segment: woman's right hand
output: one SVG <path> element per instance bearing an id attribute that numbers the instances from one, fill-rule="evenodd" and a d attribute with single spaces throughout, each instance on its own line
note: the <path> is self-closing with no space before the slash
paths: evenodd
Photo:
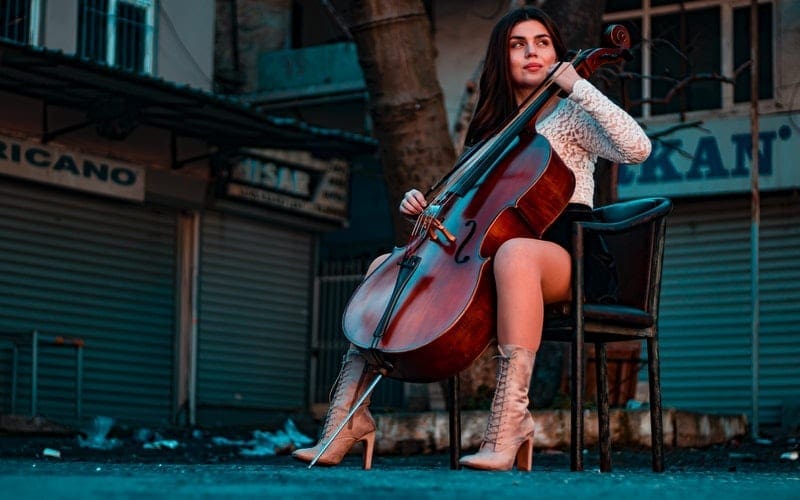
<path id="1" fill-rule="evenodd" d="M 402 214 L 409 216 L 417 216 L 422 212 L 427 205 L 424 195 L 418 189 L 411 189 L 405 193 L 400 205 L 399 209 Z"/>

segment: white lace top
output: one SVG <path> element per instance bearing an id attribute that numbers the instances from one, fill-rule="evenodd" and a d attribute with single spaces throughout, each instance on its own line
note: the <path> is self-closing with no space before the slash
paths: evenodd
<path id="1" fill-rule="evenodd" d="M 547 138 L 554 150 L 575 175 L 576 185 L 570 202 L 593 206 L 594 184 L 593 174 L 597 156 L 619 163 L 642 163 L 651 153 L 651 142 L 637 122 L 623 110 L 617 106 L 589 82 L 582 79 L 575 83 L 572 92 L 567 99 L 563 99 L 551 112 L 537 120 L 536 126 L 537 132 Z"/>

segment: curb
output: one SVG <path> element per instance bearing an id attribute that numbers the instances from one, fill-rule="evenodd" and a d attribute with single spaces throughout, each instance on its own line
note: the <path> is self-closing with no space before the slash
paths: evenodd
<path id="1" fill-rule="evenodd" d="M 383 454 L 401 454 L 446 452 L 449 448 L 449 414 L 445 410 L 415 413 L 374 414 L 377 429 L 376 452 Z M 666 447 L 701 448 L 723 443 L 747 433 L 747 420 L 745 415 L 710 415 L 672 409 L 663 409 L 664 441 Z M 610 410 L 611 446 L 643 448 L 651 446 L 650 415 L 649 410 Z M 532 413 L 535 424 L 534 447 L 541 449 L 568 449 L 570 441 L 570 410 L 538 410 Z M 461 416 L 461 449 L 478 449 L 489 415 L 489 411 L 462 411 Z M 597 412 L 586 410 L 585 415 L 585 432 L 584 443 L 587 447 L 597 445 L 598 435 Z"/>

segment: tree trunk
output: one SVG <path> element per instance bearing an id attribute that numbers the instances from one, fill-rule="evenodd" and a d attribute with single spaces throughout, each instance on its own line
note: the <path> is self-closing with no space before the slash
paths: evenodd
<path id="1" fill-rule="evenodd" d="M 412 188 L 417 188 L 424 192 L 437 180 L 449 171 L 455 160 L 455 154 L 448 132 L 443 93 L 438 82 L 435 64 L 435 50 L 429 21 L 421 0 L 333 0 L 332 4 L 342 16 L 356 44 L 370 99 L 370 111 L 382 162 L 397 243 L 405 245 L 411 225 L 399 214 L 397 207 L 405 192 Z"/>
<path id="2" fill-rule="evenodd" d="M 598 46 L 601 41 L 602 33 L 602 16 L 605 10 L 606 0 L 548 0 L 543 4 L 542 9 L 549 14 L 560 28 L 565 43 L 568 49 L 584 49 Z"/>

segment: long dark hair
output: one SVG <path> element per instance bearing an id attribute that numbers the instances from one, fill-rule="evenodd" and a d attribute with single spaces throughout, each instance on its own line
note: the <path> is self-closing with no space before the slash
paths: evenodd
<path id="1" fill-rule="evenodd" d="M 475 113 L 467 132 L 465 144 L 468 148 L 495 132 L 509 115 L 517 109 L 509 68 L 509 38 L 511 30 L 520 22 L 534 20 L 542 23 L 550 35 L 558 60 L 564 60 L 567 51 L 559 30 L 552 19 L 543 11 L 535 7 L 524 7 L 511 11 L 498 21 L 491 34 L 480 79 L 478 100 Z"/>

